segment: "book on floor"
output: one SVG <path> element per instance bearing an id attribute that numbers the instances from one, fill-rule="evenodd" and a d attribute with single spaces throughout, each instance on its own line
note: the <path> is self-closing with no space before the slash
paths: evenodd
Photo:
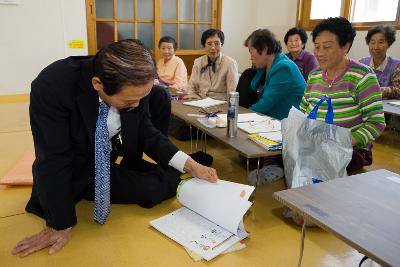
<path id="1" fill-rule="evenodd" d="M 220 254 L 225 254 L 236 251 L 246 248 L 246 244 L 245 244 L 244 240 L 242 240 L 235 243 L 228 248 Z M 185 247 L 184 247 L 189 256 L 195 261 L 195 262 L 200 261 L 203 259 L 200 255 L 189 249 Z"/>
<path id="2" fill-rule="evenodd" d="M 221 180 L 215 183 L 212 183 L 196 178 L 183 180 L 178 187 L 177 192 L 177 199 L 184 206 L 160 218 L 150 221 L 150 225 L 159 231 L 180 244 L 189 250 L 200 255 L 203 259 L 210 260 L 222 253 L 236 243 L 244 239 L 249 235 L 244 228 L 243 221 L 243 217 L 252 204 L 248 199 L 254 190 L 252 186 Z"/>

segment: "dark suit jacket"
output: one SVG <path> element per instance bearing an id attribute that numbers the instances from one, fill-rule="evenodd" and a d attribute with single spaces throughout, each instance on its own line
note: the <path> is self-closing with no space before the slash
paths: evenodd
<path id="1" fill-rule="evenodd" d="M 32 167 L 33 175 L 33 185 L 31 198 L 27 205 L 26 210 L 44 218 L 49 226 L 55 229 L 64 229 L 76 224 L 75 203 L 83 198 L 87 190 L 95 190 L 89 184 L 93 184 L 94 176 L 94 138 L 99 106 L 99 96 L 90 83 L 93 76 L 93 63 L 91 57 L 70 57 L 54 63 L 45 68 L 32 83 L 30 101 L 30 120 L 34 143 L 36 159 Z M 169 140 L 153 127 L 149 117 L 148 98 L 143 98 L 140 103 L 139 107 L 130 111 L 120 110 L 122 143 L 122 155 L 124 159 L 124 165 L 134 168 L 141 160 L 143 151 L 166 169 L 170 160 L 178 150 Z"/>

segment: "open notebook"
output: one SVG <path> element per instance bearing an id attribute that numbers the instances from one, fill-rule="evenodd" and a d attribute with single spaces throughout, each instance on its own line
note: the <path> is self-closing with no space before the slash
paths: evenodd
<path id="1" fill-rule="evenodd" d="M 395 106 L 399 106 L 400 108 L 400 101 L 395 101 L 393 102 L 388 102 L 388 104 Z"/>
<path id="2" fill-rule="evenodd" d="M 267 116 L 262 116 L 256 113 L 243 113 L 238 115 L 238 128 L 244 131 L 249 134 L 259 133 L 264 132 L 275 132 L 281 130 L 281 125 L 280 121 Z M 218 114 L 218 117 L 227 122 L 227 114 Z"/>
<path id="3" fill-rule="evenodd" d="M 193 178 L 188 180 L 183 180 L 180 184 L 177 191 L 177 197 L 183 207 L 160 218 L 150 221 L 150 225 L 170 238 L 174 240 L 186 248 L 195 252 L 205 259 L 210 260 L 223 252 L 237 242 L 247 237 L 248 235 L 244 228 L 243 221 L 243 216 L 252 204 L 248 199 L 254 190 L 253 186 L 246 185 L 220 180 L 215 183 L 210 183 L 204 180 Z"/>

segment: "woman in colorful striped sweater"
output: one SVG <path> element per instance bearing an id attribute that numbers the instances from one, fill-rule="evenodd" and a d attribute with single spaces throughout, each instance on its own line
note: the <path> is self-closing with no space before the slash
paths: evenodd
<path id="1" fill-rule="evenodd" d="M 312 36 L 315 47 L 314 53 L 319 63 L 320 67 L 310 73 L 305 94 L 303 97 L 300 107 L 302 111 L 309 114 L 322 96 L 326 95 L 332 98 L 332 102 L 334 110 L 334 124 L 343 127 L 350 128 L 352 133 L 353 157 L 347 168 L 348 172 L 352 172 L 372 163 L 372 141 L 381 135 L 385 127 L 385 121 L 383 113 L 382 100 L 382 96 L 376 75 L 372 69 L 355 61 L 347 58 L 347 54 L 351 47 L 356 33 L 350 22 L 346 19 L 337 17 L 325 19 L 318 24 L 312 32 Z M 328 108 L 325 102 L 320 108 L 318 112 L 318 120 L 324 120 Z"/>

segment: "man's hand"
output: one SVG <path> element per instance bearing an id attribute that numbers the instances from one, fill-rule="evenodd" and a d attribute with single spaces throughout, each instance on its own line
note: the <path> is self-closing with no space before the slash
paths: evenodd
<path id="1" fill-rule="evenodd" d="M 212 168 L 208 167 L 205 166 L 198 163 L 191 158 L 187 158 L 189 159 L 185 162 L 184 170 L 188 172 L 194 176 L 195 177 L 206 180 L 210 182 L 215 182 L 218 180 L 218 176 L 216 170 Z"/>
<path id="2" fill-rule="evenodd" d="M 14 255 L 18 255 L 22 257 L 26 256 L 32 253 L 47 247 L 51 246 L 49 250 L 49 254 L 52 254 L 58 251 L 68 243 L 71 238 L 72 234 L 71 228 L 66 229 L 58 231 L 48 227 L 43 230 L 37 234 L 26 238 L 17 243 L 15 247 L 13 248 L 12 252 Z"/>

